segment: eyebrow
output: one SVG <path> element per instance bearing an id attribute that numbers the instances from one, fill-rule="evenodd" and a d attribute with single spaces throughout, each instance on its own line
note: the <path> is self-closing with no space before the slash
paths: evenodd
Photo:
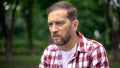
<path id="1" fill-rule="evenodd" d="M 63 20 L 59 20 L 55 21 L 48 21 L 48 23 L 55 22 L 66 22 Z"/>

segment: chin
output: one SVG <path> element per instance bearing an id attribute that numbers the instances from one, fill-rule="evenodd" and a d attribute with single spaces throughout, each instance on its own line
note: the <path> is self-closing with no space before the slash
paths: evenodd
<path id="1" fill-rule="evenodd" d="M 58 46 L 63 46 L 65 44 L 62 42 L 60 42 L 56 43 L 58 42 L 54 43 Z"/>

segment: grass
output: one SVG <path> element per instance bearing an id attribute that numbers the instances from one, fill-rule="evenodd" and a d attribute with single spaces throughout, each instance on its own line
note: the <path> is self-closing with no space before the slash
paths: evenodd
<path id="1" fill-rule="evenodd" d="M 16 55 L 15 54 L 14 59 L 12 64 L 7 64 L 3 61 L 5 61 L 5 57 L 4 56 L 0 56 L 0 68 L 38 68 L 40 60 L 40 55 L 31 56 L 27 55 Z M 110 68 L 120 68 L 120 62 L 114 61 L 111 59 L 113 58 L 112 54 L 110 54 L 108 55 L 110 64 Z"/>
<path id="2" fill-rule="evenodd" d="M 120 61 L 113 61 L 113 56 L 111 52 L 108 52 L 108 56 L 109 60 L 110 68 L 120 68 Z"/>
<path id="3" fill-rule="evenodd" d="M 40 56 L 37 55 L 35 56 L 21 55 L 23 56 L 17 55 L 13 57 L 15 58 L 14 59 L 12 64 L 8 64 L 4 62 L 5 58 L 3 57 L 0 58 L 0 62 L 1 60 L 0 64 L 0 68 L 38 68 L 38 67 L 40 60 Z"/>
<path id="4" fill-rule="evenodd" d="M 35 53 L 40 55 L 31 56 L 27 54 L 29 54 L 29 47 L 26 42 L 25 40 L 19 40 L 12 42 L 14 43 L 13 48 L 13 54 L 17 54 L 13 56 L 13 63 L 12 64 L 8 64 L 5 62 L 5 58 L 6 59 L 4 55 L 5 55 L 5 50 L 3 41 L 0 40 L 0 68 L 38 68 L 40 60 L 40 56 L 42 53 L 47 44 L 45 42 L 41 41 L 34 41 L 34 45 Z"/>
<path id="5" fill-rule="evenodd" d="M 110 61 L 110 68 L 120 68 L 120 62 L 116 61 Z"/>

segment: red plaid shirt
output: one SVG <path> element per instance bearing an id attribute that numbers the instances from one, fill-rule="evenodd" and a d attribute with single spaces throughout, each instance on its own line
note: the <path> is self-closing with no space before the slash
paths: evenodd
<path id="1" fill-rule="evenodd" d="M 80 32 L 79 34 L 79 41 L 77 42 L 77 46 L 75 54 L 73 56 L 70 61 L 69 61 L 67 66 L 69 67 L 67 68 L 109 68 L 109 64 L 106 51 L 102 44 L 99 43 L 99 42 L 89 39 L 85 38 Z M 45 50 L 41 58 L 41 61 L 39 65 L 39 68 L 63 68 L 62 65 L 62 56 L 60 47 L 54 44 L 50 45 L 45 49 Z"/>

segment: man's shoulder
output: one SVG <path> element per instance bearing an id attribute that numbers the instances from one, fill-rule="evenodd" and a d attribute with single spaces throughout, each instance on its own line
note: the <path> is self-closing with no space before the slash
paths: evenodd
<path id="1" fill-rule="evenodd" d="M 59 47 L 57 45 L 53 44 L 49 44 L 47 48 L 46 49 L 50 51 L 54 51 L 58 50 Z"/>
<path id="2" fill-rule="evenodd" d="M 97 50 L 101 52 L 101 50 L 104 51 L 104 46 L 99 42 L 95 40 L 91 39 L 87 39 L 88 42 L 86 44 L 86 51 L 88 52 L 92 52 Z"/>
<path id="3" fill-rule="evenodd" d="M 86 43 L 88 47 L 89 46 L 95 48 L 97 48 L 103 46 L 100 42 L 97 41 L 92 39 L 88 39 L 88 42 Z"/>
<path id="4" fill-rule="evenodd" d="M 83 35 L 81 34 L 79 34 L 79 39 L 80 37 L 79 41 L 80 51 L 90 51 L 100 47 L 103 47 L 103 45 L 99 42 L 95 40 L 87 38 Z"/>

